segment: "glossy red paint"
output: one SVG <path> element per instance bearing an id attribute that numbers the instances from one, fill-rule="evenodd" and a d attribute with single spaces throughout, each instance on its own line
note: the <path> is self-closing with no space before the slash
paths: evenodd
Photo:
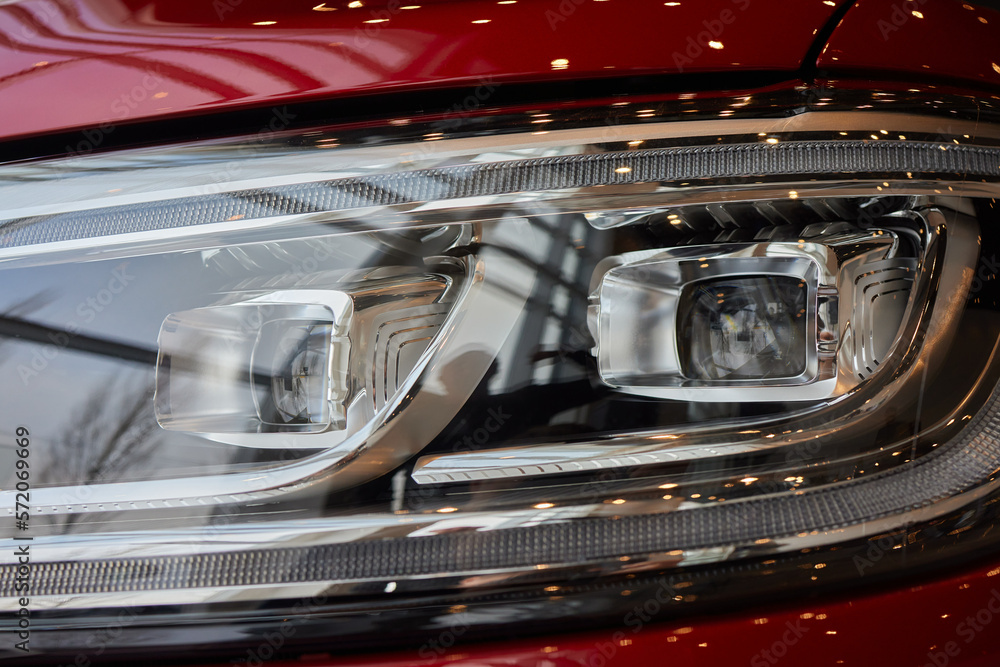
<path id="1" fill-rule="evenodd" d="M 479 84 L 483 82 L 521 82 L 647 73 L 688 73 L 746 70 L 796 71 L 812 41 L 834 9 L 834 0 L 797 2 L 793 13 L 785 5 L 747 0 L 457 0 L 358 0 L 281 0 L 23 0 L 0 8 L 0 139 L 184 114 L 218 112 L 250 105 L 280 104 L 367 93 Z"/>
<path id="2" fill-rule="evenodd" d="M 272 667 L 411 667 L 511 667 L 517 665 L 545 665 L 549 667 L 622 667 L 640 665 L 696 665 L 703 667 L 746 665 L 757 667 L 807 665 L 811 667 L 868 667 L 877 666 L 982 667 L 1000 665 L 1000 564 L 994 564 L 957 575 L 908 587 L 836 601 L 811 603 L 777 609 L 764 607 L 744 614 L 666 624 L 642 623 L 642 600 L 636 600 L 636 614 L 618 627 L 585 634 L 542 637 L 501 643 L 459 645 L 449 649 L 425 647 L 419 652 L 404 652 L 368 657 L 316 656 L 290 662 L 274 662 Z"/>
<path id="3" fill-rule="evenodd" d="M 991 87 L 1000 87 L 1000 12 L 966 3 L 961 0 L 861 0 L 850 9 L 833 33 L 817 62 L 818 67 L 834 72 L 851 72 L 892 73 L 898 77 L 921 78 L 930 77 L 937 80 L 968 81 Z"/>

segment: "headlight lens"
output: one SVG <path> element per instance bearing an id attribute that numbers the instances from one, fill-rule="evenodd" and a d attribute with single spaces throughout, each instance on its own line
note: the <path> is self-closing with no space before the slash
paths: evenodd
<path id="1" fill-rule="evenodd" d="M 634 562 L 647 569 L 794 552 L 849 538 L 867 525 L 983 489 L 1000 449 L 990 431 L 1000 322 L 976 273 L 982 243 L 991 243 L 1000 150 L 988 139 L 969 144 L 935 141 L 911 130 L 920 117 L 898 117 L 910 140 L 868 141 L 808 126 L 779 138 L 722 120 L 688 124 L 682 141 L 670 126 L 593 128 L 536 136 L 437 140 L 330 151 L 330 133 L 301 133 L 247 153 L 244 142 L 210 143 L 0 167 L 0 281 L 0 373 L 8 388 L 1 417 L 9 537 L 16 537 L 16 472 L 30 469 L 35 600 L 61 612 L 119 606 L 118 594 L 138 594 L 148 606 L 282 601 L 320 585 L 362 586 L 366 594 L 483 588 L 529 575 L 538 582 L 583 565 Z M 16 468 L 16 432 L 31 437 L 30 467 Z M 15 591 L 18 567 L 8 556 L 0 577 L 6 595 Z M 982 344 L 955 342 L 967 330 Z M 928 402 L 928 387 L 947 388 Z"/>

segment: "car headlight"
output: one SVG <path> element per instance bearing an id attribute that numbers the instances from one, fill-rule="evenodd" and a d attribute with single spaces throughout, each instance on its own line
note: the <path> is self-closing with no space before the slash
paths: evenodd
<path id="1" fill-rule="evenodd" d="M 1000 451 L 996 428 L 999 322 L 993 291 L 977 264 L 997 249 L 995 195 L 1000 168 L 1000 130 L 957 121 L 945 137 L 925 115 L 808 112 L 789 120 L 763 101 L 734 117 L 653 123 L 680 110 L 593 109 L 560 129 L 558 113 L 535 112 L 503 133 L 469 134 L 398 122 L 371 146 L 374 130 L 322 129 L 293 132 L 266 144 L 237 139 L 0 166 L 0 369 L 6 388 L 0 419 L 0 485 L 9 547 L 31 536 L 30 592 L 41 628 L 34 650 L 73 653 L 97 621 L 126 606 L 139 611 L 123 651 L 139 645 L 178 648 L 172 624 L 208 620 L 221 648 L 244 644 L 294 610 L 294 600 L 322 595 L 315 636 L 329 637 L 333 620 L 353 610 L 356 619 L 333 632 L 367 642 L 362 611 L 395 621 L 419 598 L 439 621 L 501 591 L 526 599 L 518 620 L 571 617 L 557 602 L 578 581 L 628 587 L 665 572 L 692 572 L 677 608 L 746 597 L 758 584 L 737 576 L 727 590 L 705 586 L 698 573 L 730 560 L 754 564 L 759 575 L 810 554 L 842 580 L 863 537 L 945 517 L 992 492 Z M 0 577 L 6 607 L 16 609 L 21 575 L 14 549 L 4 548 Z M 487 606 L 477 624 L 500 626 L 516 621 Z M 648 123 L 602 125 L 598 120 L 629 113 Z M 908 543 L 931 552 L 938 543 L 922 535 Z M 540 117 L 551 122 L 542 134 L 525 132 Z"/>

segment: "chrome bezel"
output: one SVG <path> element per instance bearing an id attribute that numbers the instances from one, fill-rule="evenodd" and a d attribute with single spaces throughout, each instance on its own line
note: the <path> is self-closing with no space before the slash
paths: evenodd
<path id="1" fill-rule="evenodd" d="M 416 538 L 447 534 L 457 527 L 430 510 L 402 515 L 343 517 L 306 523 L 292 521 L 260 527 L 196 528 L 188 531 L 79 536 L 62 543 L 63 535 L 39 542 L 42 563 L 139 558 L 189 547 L 210 554 L 229 550 L 252 551 L 284 544 L 293 550 L 308 542 L 377 540 L 386 530 Z M 934 485 L 928 464 L 903 467 L 919 494 L 879 508 L 871 517 L 840 515 L 814 532 L 789 531 L 774 536 L 764 510 L 766 498 L 750 512 L 751 524 L 728 544 L 703 546 L 672 545 L 669 536 L 643 547 L 651 568 L 741 558 L 752 548 L 755 555 L 826 545 L 879 528 L 910 522 L 915 514 L 926 519 L 995 491 L 997 482 L 982 483 L 992 457 L 960 480 Z M 71 488 L 37 489 L 38 514 L 61 516 L 112 511 L 160 510 L 181 507 L 247 504 L 324 488 L 339 461 L 319 455 L 262 473 L 110 485 L 97 489 Z M 548 212 L 578 211 L 627 200 L 643 208 L 743 198 L 781 199 L 793 189 L 799 197 L 886 193 L 919 195 L 947 189 L 961 178 L 946 174 L 888 176 L 890 169 L 857 180 L 841 175 L 776 183 L 747 175 L 737 186 L 718 175 L 691 183 L 622 181 L 612 193 L 590 188 L 549 191 L 531 201 Z M 823 112 L 814 110 L 787 118 L 735 118 L 558 130 L 542 139 L 507 135 L 495 144 L 541 158 L 564 150 L 606 152 L 610 143 L 722 135 L 729 138 L 780 134 L 783 142 L 795 142 L 796 132 L 821 133 L 833 140 L 842 127 L 891 128 L 893 132 L 936 132 L 941 125 L 921 115 L 874 112 Z M 280 216 L 244 224 L 219 223 L 170 233 L 170 248 L 193 248 L 222 243 L 233 229 L 256 228 L 262 238 L 276 237 L 292 226 L 321 219 L 354 232 L 391 227 L 492 220 L 499 205 L 522 200 L 524 195 L 506 193 L 486 198 L 453 199 L 445 205 L 415 202 L 358 208 L 345 213 Z M 325 150 L 345 178 L 386 166 L 409 170 L 460 160 L 475 161 L 493 141 L 490 137 L 388 145 L 367 153 Z M 119 238 L 60 240 L 37 250 L 17 246 L 0 251 L 0 261 L 16 264 L 49 262 L 42 252 L 97 259 L 152 248 L 154 233 L 139 232 Z M 703 507 L 696 503 L 681 507 L 663 502 L 625 508 L 605 506 L 541 509 L 514 518 L 510 526 L 527 529 L 540 523 L 565 523 L 633 514 L 652 517 L 676 510 L 718 513 L 719 506 Z M 538 571 L 535 563 L 494 570 L 442 571 L 395 575 L 374 580 L 378 585 L 406 581 L 416 590 L 432 587 L 487 588 Z M 941 436 L 953 458 L 978 455 L 985 445 L 974 430 L 993 417 L 995 398 L 979 416 L 965 396 L 949 422 L 925 426 L 922 436 Z M 147 195 L 140 191 L 112 198 L 106 194 L 107 158 L 95 156 L 54 165 L 50 163 L 17 167 L 13 176 L 46 176 L 74 168 L 94 195 L 92 207 L 132 203 Z M 125 587 L 118 591 L 92 594 L 52 592 L 37 597 L 39 604 L 61 608 L 119 605 L 135 593 Z M 927 142 L 936 150 L 948 150 L 967 131 L 993 155 L 1000 131 L 996 125 L 958 121 L 939 142 Z M 357 582 L 321 577 L 307 584 L 263 586 L 254 594 L 265 598 L 282 591 L 296 593 L 336 584 L 341 592 L 353 590 Z M 602 573 L 621 572 L 619 557 L 599 552 L 587 563 L 546 563 L 555 578 L 577 567 L 603 567 Z M 219 600 L 232 596 L 234 591 L 205 588 L 176 590 L 158 599 L 165 603 Z M 297 152 L 278 142 L 263 152 L 261 162 L 290 171 Z M 996 195 L 1000 161 L 996 170 L 976 174 L 982 180 L 964 183 L 962 193 Z M 235 158 L 239 142 L 218 143 L 207 149 L 204 145 L 179 149 L 191 153 L 209 153 L 216 164 Z M 495 527 L 496 512 L 464 513 L 467 531 L 487 533 L 507 529 Z M 787 502 L 836 506 L 835 497 L 819 489 L 787 498 Z M 56 214 L 67 205 L 59 203 L 22 206 L 17 219 Z M 230 192 L 262 183 L 257 163 L 237 182 L 222 184 Z M 136 151 L 129 166 L 157 170 L 157 151 Z M 664 451 L 662 434 L 629 435 L 626 441 Z M 943 324 L 932 323 L 925 338 L 938 345 L 947 339 Z M 475 266 L 476 283 L 489 286 L 488 262 Z M 319 131 L 308 153 L 318 158 L 324 133 Z M 430 425 L 410 436 L 416 440 L 434 435 Z M 952 276 L 951 288 L 960 293 L 963 278 Z M 0 495 L 12 509 L 14 492 L 3 491 Z M 501 570 L 504 575 L 489 581 L 479 575 Z M 496 315 L 486 308 L 480 313 L 490 322 Z M 473 345 L 477 338 L 468 332 L 463 339 Z M 176 197 L 191 195 L 189 189 L 175 192 Z M 129 155 L 109 158 L 130 163 Z M 505 314 L 519 306 L 507 303 Z M 392 437 L 379 444 L 393 447 Z M 121 543 L 136 545 L 121 552 Z M 638 449 L 621 454 L 633 458 Z"/>

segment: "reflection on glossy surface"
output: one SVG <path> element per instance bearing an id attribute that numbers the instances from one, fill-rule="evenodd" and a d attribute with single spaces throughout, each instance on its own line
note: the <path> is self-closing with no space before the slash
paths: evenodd
<path id="1" fill-rule="evenodd" d="M 920 8 L 907 11 L 908 5 L 897 5 L 885 0 L 875 2 L 861 2 L 849 11 L 833 33 L 817 62 L 818 66 L 829 71 L 892 71 L 918 81 L 929 77 L 935 82 L 942 81 L 947 85 L 958 85 L 965 81 L 995 89 L 1000 88 L 1000 70 L 996 66 L 999 56 L 996 45 L 1000 43 L 1000 13 L 994 8 L 947 0 L 924 0 L 912 6 Z"/>
<path id="2" fill-rule="evenodd" d="M 953 667 L 984 667 L 995 664 L 1000 653 L 1000 635 L 981 622 L 988 617 L 996 623 L 996 578 L 1000 569 L 995 561 L 913 586 L 901 586 L 856 595 L 848 600 L 796 601 L 775 605 L 763 600 L 732 615 L 662 621 L 655 612 L 666 605 L 659 600 L 674 590 L 663 580 L 658 588 L 620 591 L 631 606 L 623 605 L 620 616 L 586 633 L 566 627 L 559 633 L 547 632 L 538 638 L 520 635 L 512 640 L 462 644 L 423 655 L 411 649 L 344 659 L 316 658 L 304 664 L 310 667 L 408 667 L 418 661 L 428 667 L 514 667 L 522 665 L 557 665 L 561 667 L 627 667 L 663 664 L 706 667 L 785 664 L 818 667 L 870 667 L 874 665 L 934 665 L 933 659 Z M 443 627 L 462 627 L 475 613 L 470 610 Z M 278 662 L 273 667 L 298 667 L 302 662 Z"/>
<path id="3" fill-rule="evenodd" d="M 401 7 L 399 3 L 287 0 L 279 4 L 262 0 L 203 2 L 199 0 L 75 0 L 65 3 L 24 0 L 0 6 L 0 94 L 18 103 L 0 108 L 0 138 L 108 123 L 116 124 L 195 111 L 214 111 L 250 104 L 287 104 L 356 92 L 396 90 L 424 86 L 499 84 L 508 81 L 545 81 L 554 76 L 590 77 L 617 74 L 728 71 L 738 62 L 746 69 L 794 71 L 818 29 L 834 9 L 813 1 L 796 9 L 794 22 L 787 22 L 785 8 L 775 4 L 724 0 L 664 6 L 661 0 L 642 0 L 624 5 L 614 2 L 556 3 L 428 2 Z M 629 34 L 629 48 L 595 48 L 590 34 Z M 77 152 L 90 152 L 113 130 L 107 127 L 81 138 Z M 725 50 L 702 22 L 712 15 L 724 33 Z M 757 35 L 782 23 L 782 39 L 761 41 Z M 54 104 L 51 91 L 57 90 L 73 104 Z M 288 121 L 279 115 L 272 130 Z M 678 44 L 675 51 L 663 47 L 664 42 Z M 519 48 L 510 48 L 514 34 Z"/>

